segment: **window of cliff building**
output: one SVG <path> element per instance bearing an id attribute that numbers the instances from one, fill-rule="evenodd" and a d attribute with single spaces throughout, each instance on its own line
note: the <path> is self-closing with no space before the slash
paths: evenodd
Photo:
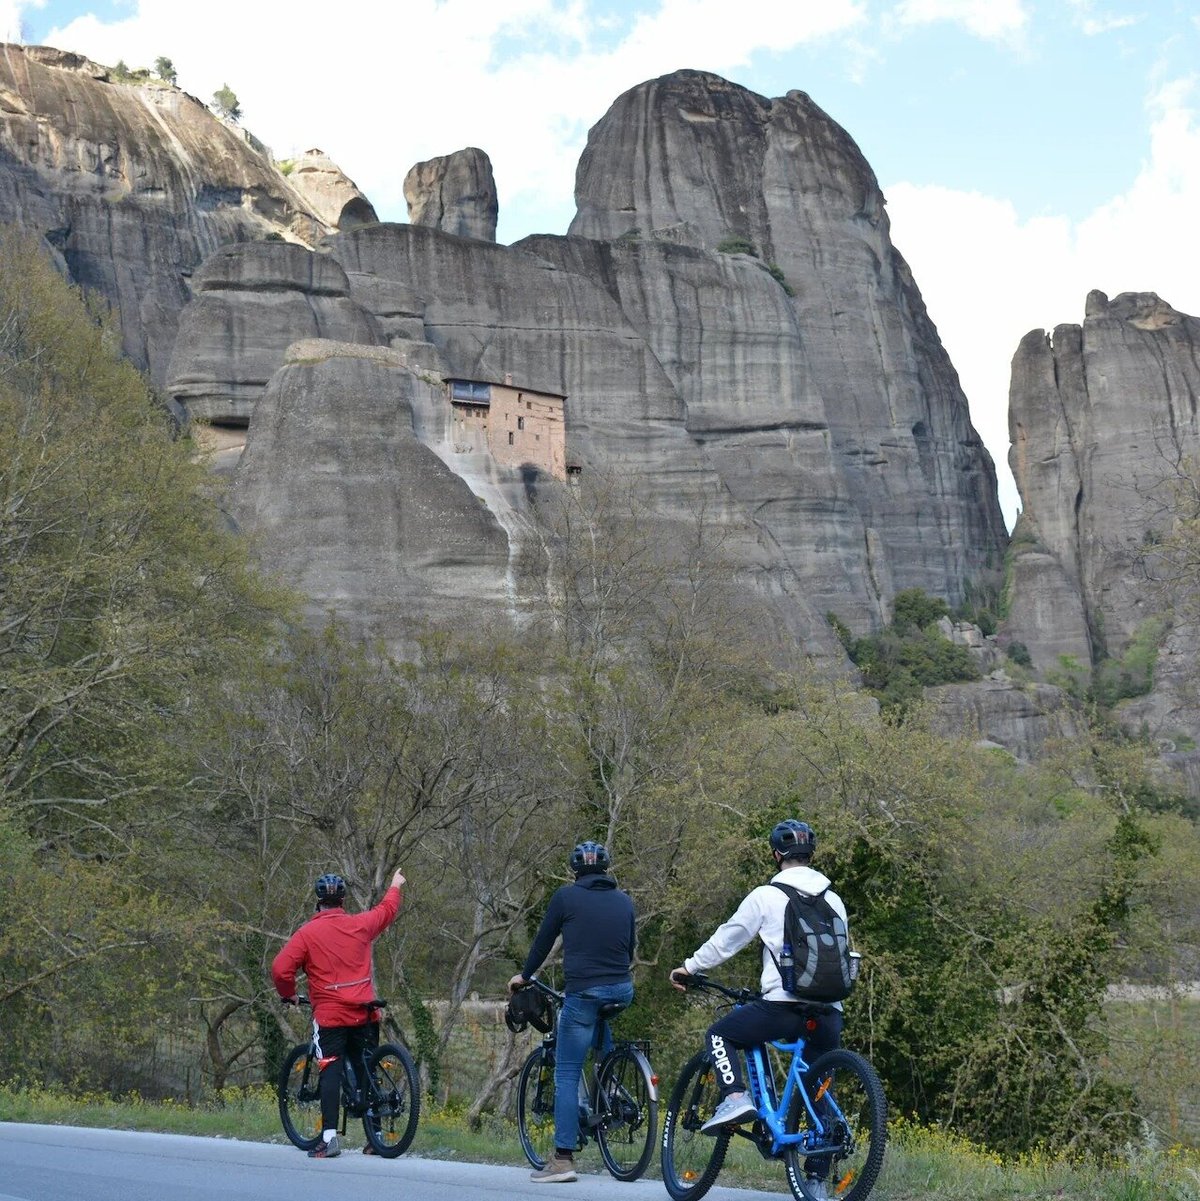
<path id="1" fill-rule="evenodd" d="M 450 385 L 451 389 L 451 399 L 479 403 L 490 403 L 490 384 L 482 382 L 459 380 L 452 380 Z"/>
<path id="2" fill-rule="evenodd" d="M 517 420 L 517 427 L 519 431 L 524 429 L 524 416 L 519 416 Z"/>
<path id="3" fill-rule="evenodd" d="M 508 433 L 508 445 L 514 445 L 514 434 L 511 430 Z"/>

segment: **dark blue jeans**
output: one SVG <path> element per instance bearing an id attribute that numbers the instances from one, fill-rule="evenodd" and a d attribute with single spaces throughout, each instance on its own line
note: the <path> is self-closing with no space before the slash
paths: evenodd
<path id="1" fill-rule="evenodd" d="M 633 1000 L 633 983 L 625 983 L 593 986 L 580 992 L 567 994 L 559 1016 L 557 1032 L 555 1078 L 555 1147 L 572 1151 L 578 1144 L 580 1123 L 579 1112 L 579 1085 L 586 1056 L 595 1043 L 598 1020 L 597 1014 L 601 1005 L 615 1001 L 628 1005 Z M 597 1051 L 597 1060 L 613 1046 L 611 1032 L 605 1022 L 604 1037 Z"/>

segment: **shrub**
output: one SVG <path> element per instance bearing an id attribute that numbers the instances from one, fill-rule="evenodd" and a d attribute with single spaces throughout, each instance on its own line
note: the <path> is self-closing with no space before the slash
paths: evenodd
<path id="1" fill-rule="evenodd" d="M 767 266 L 768 273 L 781 285 L 785 292 L 790 297 L 795 297 L 795 289 L 789 284 L 783 271 L 777 264 L 772 263 Z"/>
<path id="2" fill-rule="evenodd" d="M 752 241 L 743 237 L 731 237 L 725 239 L 718 244 L 717 249 L 718 253 L 729 254 L 745 254 L 757 257 L 757 250 Z"/>
<path id="3" fill-rule="evenodd" d="M 1013 641 L 1006 649 L 1006 655 L 1012 662 L 1020 666 L 1028 668 L 1032 666 L 1032 661 L 1030 653 L 1026 645 L 1019 641 Z"/>
<path id="4" fill-rule="evenodd" d="M 940 598 L 928 595 L 921 588 L 911 588 L 900 592 L 894 597 L 892 627 L 897 633 L 910 629 L 922 629 L 943 617 L 949 615 L 949 608 L 946 602 Z"/>

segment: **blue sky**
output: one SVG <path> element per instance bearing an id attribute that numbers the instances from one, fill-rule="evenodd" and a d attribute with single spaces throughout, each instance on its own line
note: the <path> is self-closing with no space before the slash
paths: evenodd
<path id="1" fill-rule="evenodd" d="M 501 204 L 499 240 L 512 241 L 531 232 L 563 232 L 573 213 L 573 172 L 589 128 L 626 87 L 682 67 L 709 69 L 770 97 L 799 87 L 847 129 L 871 162 L 888 200 L 894 242 L 906 257 L 962 379 L 977 426 L 997 461 L 1003 504 L 1010 521 L 1018 501 L 1006 468 L 1008 364 L 1021 336 L 1031 328 L 1081 321 L 1088 289 L 1155 291 L 1181 310 L 1200 315 L 1200 0 L 719 0 L 358 0 L 345 21 L 327 4 L 295 0 L 284 9 L 247 0 L 207 0 L 201 7 L 172 0 L 0 0 L 0 35 L 82 51 L 101 62 L 149 66 L 160 53 L 173 58 L 181 86 L 205 99 L 227 82 L 241 98 L 245 124 L 283 157 L 319 145 L 355 179 L 385 219 L 405 220 L 402 181 L 412 163 L 471 144 L 492 157 Z"/>

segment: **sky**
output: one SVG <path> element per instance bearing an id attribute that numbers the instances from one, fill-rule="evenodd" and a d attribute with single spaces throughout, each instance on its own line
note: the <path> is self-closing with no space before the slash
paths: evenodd
<path id="1" fill-rule="evenodd" d="M 800 88 L 851 134 L 874 169 L 887 201 L 894 243 L 907 260 L 968 397 L 972 419 L 996 462 L 1002 506 L 1010 526 L 1020 502 L 1008 468 L 1007 399 L 1011 356 L 1028 330 L 1082 322 L 1087 292 L 1154 291 L 1180 311 L 1200 316 L 1200 0 L 586 0 L 358 0 L 349 7 L 295 0 L 284 6 L 247 0 L 0 0 L 0 39 L 72 49 L 108 65 L 151 66 L 160 55 L 172 59 L 180 86 L 206 101 L 226 83 L 240 98 L 244 124 L 282 159 L 319 146 L 357 183 L 383 220 L 407 220 L 402 181 L 414 163 L 473 144 L 490 154 L 500 200 L 499 241 L 508 243 L 534 232 L 564 233 L 574 212 L 573 175 L 589 129 L 626 88 L 681 68 L 710 70 L 769 97 Z"/>

